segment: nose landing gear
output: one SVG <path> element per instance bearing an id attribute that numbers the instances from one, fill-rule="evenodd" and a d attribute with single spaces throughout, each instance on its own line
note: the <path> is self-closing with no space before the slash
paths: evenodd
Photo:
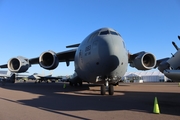
<path id="1" fill-rule="evenodd" d="M 105 84 L 101 85 L 101 95 L 105 95 L 106 93 L 107 90 L 109 93 L 109 95 L 113 95 L 114 93 L 114 87 L 111 83 L 110 85 L 108 81 L 107 80 L 105 85 L 103 85 Z"/>

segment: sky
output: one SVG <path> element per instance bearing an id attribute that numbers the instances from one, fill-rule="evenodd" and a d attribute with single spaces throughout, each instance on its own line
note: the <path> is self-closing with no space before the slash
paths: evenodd
<path id="1" fill-rule="evenodd" d="M 109 27 L 114 29 L 120 33 L 124 40 L 127 50 L 132 54 L 142 51 L 146 51 L 152 53 L 159 59 L 167 57 L 171 57 L 171 53 L 175 53 L 176 51 L 171 42 L 174 41 L 180 46 L 180 42 L 177 38 L 180 33 L 180 0 L 0 0 L 0 48 L 1 46 L 0 55 L 0 64 L 6 64 L 10 58 L 18 56 L 23 56 L 27 58 L 32 58 L 40 56 L 41 53 L 45 51 L 51 50 L 55 52 L 59 52 L 69 50 L 65 46 L 82 42 L 84 38 L 97 29 L 104 27 Z M 65 63 L 60 63 L 58 68 L 52 71 L 45 70 L 38 65 L 34 65 L 28 69 L 29 74 L 36 73 L 48 74 L 53 73 L 53 75 L 69 75 L 74 73 L 74 64 L 72 61 L 68 68 Z M 128 66 L 128 71 L 137 71 L 137 70 Z"/>

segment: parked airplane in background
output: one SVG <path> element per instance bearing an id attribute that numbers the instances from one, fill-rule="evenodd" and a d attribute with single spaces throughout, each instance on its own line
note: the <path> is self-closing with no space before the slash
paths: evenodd
<path id="1" fill-rule="evenodd" d="M 165 76 L 169 78 L 173 81 L 180 82 L 180 49 L 176 44 L 175 42 L 172 42 L 173 45 L 177 51 L 174 55 L 173 53 L 171 58 L 165 58 L 158 60 L 157 61 L 157 65 L 156 65 L 161 72 L 164 73 Z M 180 36 L 178 36 L 179 41 L 180 40 Z"/>
<path id="2" fill-rule="evenodd" d="M 77 84 L 77 83 L 82 84 L 82 82 L 97 83 L 101 84 L 101 94 L 104 95 L 106 91 L 106 88 L 108 88 L 109 95 L 114 95 L 114 90 L 113 85 L 117 84 L 124 75 L 127 70 L 128 62 L 131 67 L 135 67 L 139 70 L 148 70 L 154 68 L 156 64 L 156 60 L 153 54 L 149 53 L 143 51 L 135 54 L 131 54 L 126 50 L 124 42 L 120 34 L 116 31 L 110 28 L 102 28 L 93 32 L 84 39 L 82 42 L 83 43 L 71 45 L 65 47 L 70 48 L 74 47 L 77 49 L 73 49 L 61 52 L 56 53 L 52 51 L 43 52 L 39 57 L 28 59 L 21 56 L 15 57 L 10 59 L 7 64 L 1 65 L 0 68 L 8 68 L 11 72 L 18 73 L 27 71 L 29 67 L 33 64 L 38 64 L 45 69 L 50 70 L 55 69 L 58 65 L 59 62 L 65 62 L 69 67 L 70 61 L 74 61 L 75 71 L 77 74 L 76 78 L 70 81 L 70 85 Z"/>
<path id="3" fill-rule="evenodd" d="M 10 77 L 11 76 L 11 72 L 9 71 L 0 71 L 0 77 L 6 78 L 4 77 Z"/>
<path id="4" fill-rule="evenodd" d="M 0 81 L 4 83 L 6 82 L 15 83 L 15 74 L 13 74 L 9 71 L 0 71 Z"/>
<path id="5" fill-rule="evenodd" d="M 52 74 L 48 75 L 41 75 L 37 73 L 32 74 L 34 75 L 26 75 L 16 74 L 16 79 L 23 79 L 25 83 L 27 79 L 28 80 L 35 80 L 35 83 L 38 83 L 43 82 L 43 81 L 48 83 L 49 81 L 54 82 L 57 80 L 61 80 L 61 77 L 52 76 Z"/>

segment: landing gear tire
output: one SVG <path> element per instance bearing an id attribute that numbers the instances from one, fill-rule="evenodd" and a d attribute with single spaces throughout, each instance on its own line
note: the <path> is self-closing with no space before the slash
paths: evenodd
<path id="1" fill-rule="evenodd" d="M 79 82 L 79 86 L 82 86 L 82 82 Z"/>
<path id="2" fill-rule="evenodd" d="M 68 85 L 73 86 L 73 83 L 71 82 L 68 83 L 70 84 Z"/>
<path id="3" fill-rule="evenodd" d="M 105 95 L 106 89 L 105 90 L 105 85 L 101 85 L 101 95 Z"/>
<path id="4" fill-rule="evenodd" d="M 111 83 L 111 85 L 109 85 L 109 91 L 108 89 L 109 95 L 113 95 L 114 93 L 114 87 Z"/>

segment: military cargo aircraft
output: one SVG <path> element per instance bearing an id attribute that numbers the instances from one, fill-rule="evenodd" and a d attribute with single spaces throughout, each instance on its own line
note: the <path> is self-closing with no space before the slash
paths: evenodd
<path id="1" fill-rule="evenodd" d="M 33 58 L 29 59 L 21 56 L 11 58 L 7 64 L 0 65 L 0 68 L 8 68 L 11 72 L 18 73 L 27 71 L 29 67 L 33 64 L 39 64 L 43 68 L 49 70 L 55 69 L 58 66 L 59 62 L 65 62 L 68 67 L 71 61 L 74 61 L 75 71 L 77 74 L 76 78 L 69 81 L 71 85 L 78 84 L 82 85 L 82 82 L 101 84 L 101 94 L 104 95 L 107 89 L 110 95 L 114 95 L 114 89 L 113 85 L 117 84 L 124 75 L 127 70 L 128 62 L 131 67 L 135 67 L 139 70 L 148 70 L 154 68 L 156 64 L 156 60 L 154 55 L 150 53 L 142 51 L 134 54 L 130 54 L 126 49 L 124 41 L 121 36 L 118 32 L 111 28 L 101 28 L 96 30 L 90 34 L 80 43 L 67 46 L 65 48 L 74 48 L 74 49 L 58 52 L 48 51 L 44 52 L 38 57 Z"/>

